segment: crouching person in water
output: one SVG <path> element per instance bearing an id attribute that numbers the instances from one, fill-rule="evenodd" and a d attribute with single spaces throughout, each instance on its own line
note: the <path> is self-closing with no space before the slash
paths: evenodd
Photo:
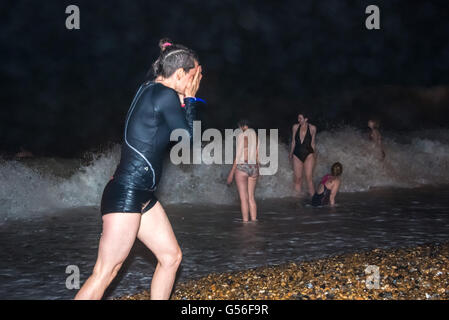
<path id="1" fill-rule="evenodd" d="M 335 198 L 340 186 L 341 182 L 340 177 L 343 171 L 342 163 L 337 162 L 332 165 L 331 170 L 331 174 L 326 174 L 322 179 L 318 186 L 316 191 L 312 198 L 312 205 L 315 206 L 329 205 L 334 206 L 335 204 Z"/>

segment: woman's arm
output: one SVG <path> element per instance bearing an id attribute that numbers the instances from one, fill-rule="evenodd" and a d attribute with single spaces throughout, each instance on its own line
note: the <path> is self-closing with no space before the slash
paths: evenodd
<path id="1" fill-rule="evenodd" d="M 385 152 L 383 147 L 381 134 L 379 132 L 378 137 L 379 135 L 378 140 L 378 144 L 381 152 L 381 156 L 383 160 L 385 157 Z"/>
<path id="2" fill-rule="evenodd" d="M 256 137 L 256 162 L 259 166 L 260 165 L 259 158 L 259 140 L 257 136 Z"/>
<path id="3" fill-rule="evenodd" d="M 341 180 L 337 179 L 332 187 L 331 193 L 330 196 L 330 205 L 333 206 L 335 205 L 335 199 L 336 195 L 338 192 L 340 185 L 340 181 Z"/>
<path id="4" fill-rule="evenodd" d="M 311 125 L 311 137 L 312 135 L 311 145 L 313 149 L 314 153 L 316 153 L 316 148 L 315 139 L 317 130 L 316 127 L 317 126 Z"/>
<path id="5" fill-rule="evenodd" d="M 291 147 L 289 155 L 289 157 L 291 160 L 293 156 L 293 152 L 295 147 L 295 139 L 296 131 L 297 131 L 299 126 L 298 124 L 294 124 L 292 127 L 292 136 Z"/>
<path id="6" fill-rule="evenodd" d="M 375 131 L 374 129 L 372 133 L 373 139 L 373 140 L 378 147 L 381 141 L 380 133 L 379 132 L 376 128 Z"/>
<path id="7" fill-rule="evenodd" d="M 383 159 L 385 158 L 385 154 L 382 143 L 382 138 L 380 132 L 377 130 L 374 131 L 375 143 L 376 145 L 379 149 L 381 154 L 381 158 Z"/>
<path id="8" fill-rule="evenodd" d="M 237 137 L 236 151 L 236 155 L 234 160 L 233 165 L 230 171 L 227 179 L 227 183 L 228 185 L 232 183 L 236 169 L 237 165 L 238 158 L 239 160 L 243 151 L 244 145 L 244 144 L 242 140 L 243 134 L 239 134 Z"/>
<path id="9" fill-rule="evenodd" d="M 157 103 L 164 118 L 165 119 L 170 130 L 181 129 L 185 129 L 189 134 L 190 139 L 194 138 L 193 137 L 193 121 L 196 120 L 196 106 L 194 101 L 186 101 L 189 99 L 184 99 L 186 105 L 185 108 L 182 108 L 179 102 L 179 96 L 171 89 L 166 89 L 158 96 Z"/>
<path id="10" fill-rule="evenodd" d="M 229 173 L 227 180 L 227 184 L 230 185 L 232 183 L 234 176 L 236 168 L 237 165 L 236 160 L 234 160 L 233 165 Z"/>
<path id="11" fill-rule="evenodd" d="M 173 90 L 165 90 L 158 98 L 157 104 L 159 105 L 162 113 L 170 129 L 172 130 L 180 128 L 188 131 L 191 141 L 193 138 L 193 121 L 196 120 L 197 115 L 196 111 L 197 107 L 201 102 L 197 101 L 195 96 L 199 88 L 202 77 L 202 70 L 201 66 L 198 66 L 195 74 L 189 82 L 184 93 L 177 93 Z M 184 108 L 181 108 L 179 101 L 184 102 Z"/>
<path id="12" fill-rule="evenodd" d="M 313 150 L 313 157 L 315 158 L 315 162 L 317 159 L 318 154 L 317 153 L 315 141 L 316 141 L 316 134 L 317 130 L 316 126 L 312 125 L 309 125 L 312 127 L 310 128 L 311 134 L 311 138 L 312 136 L 311 142 L 311 146 Z M 314 167 L 316 165 L 316 161 L 315 163 Z"/>

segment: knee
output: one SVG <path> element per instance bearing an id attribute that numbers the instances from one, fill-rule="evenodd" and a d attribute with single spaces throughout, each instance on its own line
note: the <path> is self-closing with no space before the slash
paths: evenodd
<path id="1" fill-rule="evenodd" d="M 96 279 L 100 281 L 104 281 L 104 280 L 109 282 L 113 280 L 115 278 L 123 263 L 124 262 L 121 262 L 115 265 L 107 265 L 95 266 L 92 276 Z"/>
<path id="2" fill-rule="evenodd" d="M 160 265 L 164 268 L 178 268 L 182 260 L 182 252 L 180 248 L 177 249 L 177 250 L 170 253 L 167 253 L 161 256 L 159 260 Z"/>
<path id="3" fill-rule="evenodd" d="M 255 197 L 254 196 L 250 196 L 249 199 L 250 206 L 251 205 L 255 205 L 256 203 Z"/>
<path id="4" fill-rule="evenodd" d="M 241 196 L 240 199 L 242 205 L 248 204 L 249 200 L 248 196 Z"/>

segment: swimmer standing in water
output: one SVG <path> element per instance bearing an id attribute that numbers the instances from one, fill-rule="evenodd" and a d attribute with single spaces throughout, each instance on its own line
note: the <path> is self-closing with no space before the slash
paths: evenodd
<path id="1" fill-rule="evenodd" d="M 292 138 L 291 149 L 289 155 L 289 159 L 293 161 L 295 191 L 300 194 L 301 190 L 303 170 L 305 171 L 306 181 L 307 182 L 309 195 L 312 196 L 315 192 L 313 181 L 313 171 L 316 160 L 316 152 L 315 139 L 317 128 L 313 125 L 308 123 L 308 118 L 305 118 L 303 114 L 298 114 L 298 123 L 294 124 L 292 128 Z"/>
<path id="2" fill-rule="evenodd" d="M 343 167 L 342 167 L 341 163 L 337 162 L 332 165 L 331 170 L 331 174 L 326 174 L 322 179 L 320 183 L 317 188 L 317 192 L 313 195 L 312 200 L 312 206 L 321 206 L 330 204 L 331 206 L 335 206 L 335 198 L 340 186 L 341 182 L 340 177 L 343 171 Z"/>
<path id="3" fill-rule="evenodd" d="M 259 173 L 258 150 L 258 141 L 256 133 L 254 129 L 250 128 L 246 120 L 241 120 L 238 125 L 242 132 L 237 137 L 236 156 L 232 167 L 227 179 L 227 184 L 230 185 L 235 175 L 236 182 L 241 204 L 241 210 L 243 222 L 248 222 L 250 214 L 251 221 L 257 221 L 257 205 L 255 199 L 255 190 Z"/>
<path id="4" fill-rule="evenodd" d="M 172 130 L 180 128 L 188 131 L 191 139 L 193 135 L 193 122 L 196 116 L 196 95 L 202 76 L 202 70 L 195 52 L 181 45 L 174 44 L 168 39 L 162 39 L 159 44 L 161 51 L 160 56 L 153 65 L 153 71 L 156 77 L 154 81 L 148 81 L 141 85 L 131 105 L 126 118 L 120 161 L 112 179 L 108 182 L 104 190 L 101 202 L 101 209 L 103 228 L 98 251 L 98 256 L 93 272 L 76 295 L 75 299 L 101 299 L 106 289 L 115 277 L 129 253 L 137 237 L 154 253 L 158 261 L 151 283 L 151 299 L 169 299 L 177 270 L 182 258 L 182 253 L 164 209 L 155 196 L 154 192 L 162 175 L 162 160 L 169 143 Z"/>
<path id="5" fill-rule="evenodd" d="M 373 141 L 375 148 L 379 151 L 379 155 L 381 160 L 384 160 L 386 155 L 382 144 L 382 138 L 379 129 L 379 122 L 375 120 L 369 120 L 368 122 L 368 126 L 371 130 L 369 136 L 370 140 Z"/>

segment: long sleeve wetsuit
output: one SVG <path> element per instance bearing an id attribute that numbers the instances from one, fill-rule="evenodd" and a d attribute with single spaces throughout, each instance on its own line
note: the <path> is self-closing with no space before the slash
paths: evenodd
<path id="1" fill-rule="evenodd" d="M 178 128 L 187 130 L 191 140 L 193 136 L 193 122 L 196 118 L 196 103 L 194 99 L 184 99 L 185 107 L 181 106 L 178 94 L 172 89 L 156 82 L 147 82 L 141 85 L 134 98 L 126 117 L 120 161 L 114 174 L 113 179 L 109 181 L 103 193 L 101 208 L 102 214 L 114 212 L 144 212 L 152 207 L 158 201 L 153 193 L 156 188 L 162 174 L 162 164 L 165 153 L 170 141 L 170 135 L 173 130 Z M 144 209 L 142 204 L 147 204 Z"/>

